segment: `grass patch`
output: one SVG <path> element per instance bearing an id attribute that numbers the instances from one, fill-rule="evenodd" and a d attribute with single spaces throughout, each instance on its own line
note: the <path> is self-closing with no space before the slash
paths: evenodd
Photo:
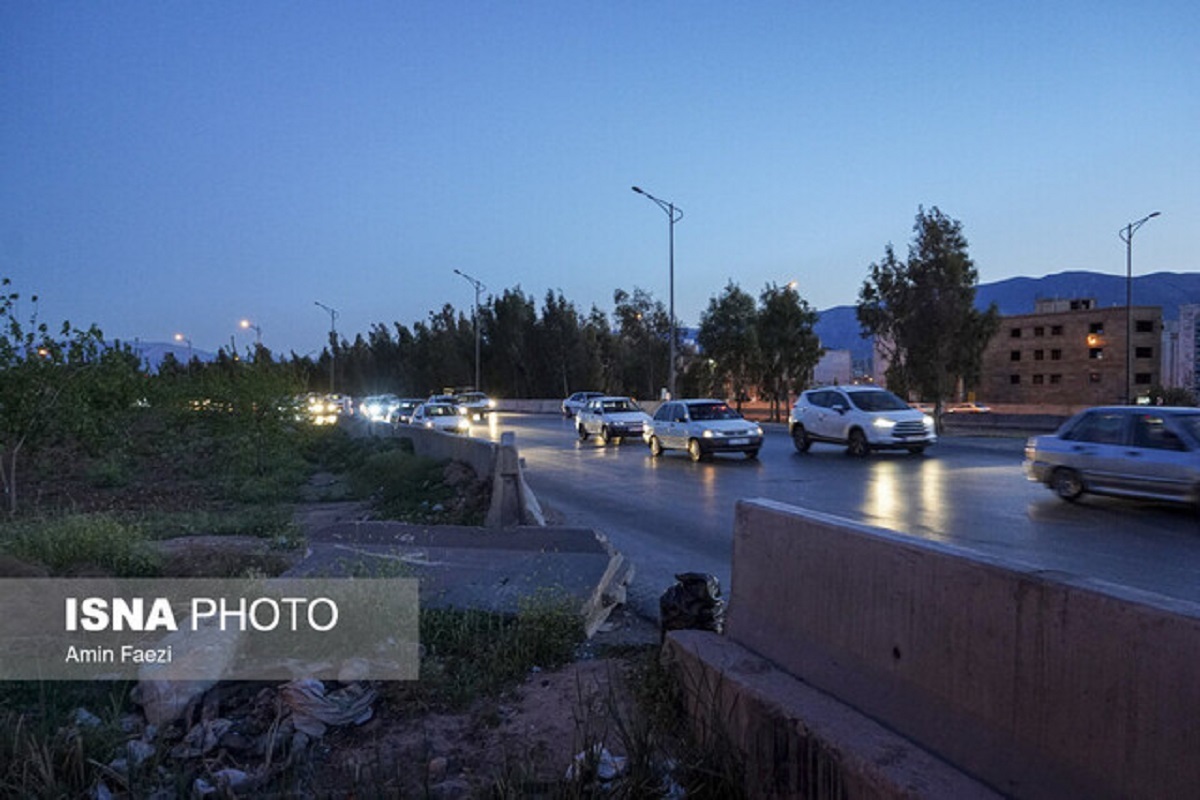
<path id="1" fill-rule="evenodd" d="M 126 735 L 120 728 L 119 720 L 126 707 L 128 685 L 97 682 L 2 682 L 0 686 L 0 796 L 28 798 L 84 797 L 94 784 L 98 765 L 109 761 Z"/>
<path id="2" fill-rule="evenodd" d="M 441 608 L 422 608 L 420 623 L 420 638 L 425 654 L 422 660 L 420 681 L 415 684 L 392 683 L 384 692 L 400 710 L 461 709 L 480 697 L 492 697 L 515 686 L 535 667 L 550 669 L 567 663 L 573 658 L 576 647 L 584 638 L 581 618 L 575 600 L 547 592 L 524 601 L 516 615 L 507 615 L 484 611 Z"/>
<path id="3" fill-rule="evenodd" d="M 412 521 L 423 521 L 433 514 L 432 509 L 437 505 L 445 506 L 453 496 L 453 490 L 442 479 L 446 463 L 398 450 L 370 454 L 350 474 L 350 488 L 354 496 L 363 499 L 371 498 L 377 512 L 383 517 Z"/>
<path id="4" fill-rule="evenodd" d="M 95 514 L 88 515 L 76 514 L 50 518 L 15 521 L 0 527 L 0 549 L 20 560 L 45 566 L 54 575 L 70 575 L 97 569 L 118 577 L 153 577 L 160 573 L 160 561 L 150 545 L 149 538 L 141 525 L 125 521 L 111 515 Z"/>

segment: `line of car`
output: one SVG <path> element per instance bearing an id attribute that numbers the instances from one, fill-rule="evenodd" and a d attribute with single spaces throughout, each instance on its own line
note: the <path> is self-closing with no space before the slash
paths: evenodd
<path id="1" fill-rule="evenodd" d="M 482 392 L 462 392 L 453 394 L 436 394 L 426 398 L 401 398 L 393 394 L 374 395 L 363 398 L 359 405 L 360 412 L 368 424 L 386 424 L 394 427 L 405 426 L 415 426 L 455 433 L 468 433 L 472 422 L 484 420 L 495 408 L 495 402 Z"/>
<path id="2" fill-rule="evenodd" d="M 1200 409 L 1194 408 L 1139 406 L 1107 406 L 1087 409 L 1070 418 L 1052 434 L 1031 437 L 1027 441 L 1022 469 L 1028 480 L 1043 483 L 1063 499 L 1072 502 L 1087 494 L 1182 502 L 1200 507 Z M 595 435 L 604 445 L 640 435 L 654 458 L 671 449 L 685 450 L 694 461 L 706 460 L 716 453 L 742 453 L 747 459 L 756 459 L 763 442 L 763 429 L 718 399 L 689 399 L 663 402 L 651 418 L 631 398 L 578 392 L 563 402 L 563 414 L 575 418 L 575 428 L 581 442 Z M 937 441 L 934 418 L 888 391 L 871 386 L 832 386 L 802 391 L 791 410 L 787 426 L 797 453 L 807 453 L 815 442 L 844 446 L 849 456 L 864 457 L 876 450 L 904 450 L 918 456 Z M 978 407 L 960 413 L 987 413 Z"/>
<path id="3" fill-rule="evenodd" d="M 750 460 L 757 457 L 763 442 L 763 427 L 744 418 L 724 401 L 713 399 L 682 399 L 663 402 L 652 417 L 644 413 L 631 398 L 579 392 L 563 401 L 563 415 L 575 418 L 575 428 L 581 441 L 595 435 L 605 444 L 639 434 L 655 458 L 670 449 L 685 450 L 695 462 L 719 453 L 740 453 Z M 913 408 L 891 392 L 875 387 L 849 386 L 814 389 L 802 393 L 791 410 L 789 429 L 797 452 L 806 453 L 815 441 L 845 446 L 851 455 L 864 456 L 873 450 L 904 449 L 916 454 L 937 441 L 932 418 Z"/>

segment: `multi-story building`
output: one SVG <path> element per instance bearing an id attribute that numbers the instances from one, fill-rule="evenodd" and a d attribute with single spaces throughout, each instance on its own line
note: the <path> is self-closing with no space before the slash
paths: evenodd
<path id="1" fill-rule="evenodd" d="M 1164 323 L 1163 348 L 1163 386 L 1187 389 L 1200 397 L 1200 305 L 1186 304 L 1179 307 L 1178 321 Z"/>
<path id="2" fill-rule="evenodd" d="M 1145 395 L 1152 386 L 1161 384 L 1162 309 L 1156 306 L 1116 306 L 1099 308 L 1093 299 L 1038 300 L 1033 314 L 1002 317 L 999 330 L 984 350 L 979 397 L 988 403 L 1003 404 L 1101 405 L 1126 402 L 1128 374 L 1131 397 Z M 1127 323 L 1132 318 L 1132 368 L 1127 372 Z"/>

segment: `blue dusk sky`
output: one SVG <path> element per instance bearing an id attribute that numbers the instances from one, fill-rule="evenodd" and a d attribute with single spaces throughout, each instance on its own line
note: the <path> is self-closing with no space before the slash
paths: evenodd
<path id="1" fill-rule="evenodd" d="M 448 302 L 469 313 L 474 290 L 454 269 L 476 276 L 494 293 L 518 286 L 540 303 L 547 290 L 560 291 L 581 309 L 611 312 L 613 290 L 639 287 L 668 300 L 667 214 L 629 188 L 634 184 L 684 209 L 675 231 L 675 301 L 680 322 L 691 326 L 730 279 L 757 295 L 767 283 L 797 281 L 801 295 L 817 308 L 854 303 L 869 266 L 891 241 L 903 255 L 918 206 L 936 206 L 963 224 L 982 282 L 1076 269 L 1125 274 L 1125 249 L 1116 232 L 1151 211 L 1162 210 L 1134 239 L 1137 274 L 1200 268 L 1200 2 L 1172 2 L 596 2 L 90 2 L 5 0 L 0 6 L 0 270 L 24 296 L 38 294 L 41 320 L 99 325 L 108 337 L 164 342 L 183 332 L 199 350 L 253 342 L 238 320 L 250 318 L 274 352 L 315 353 L 326 341 L 330 317 L 316 302 L 338 309 L 338 332 L 351 338 L 378 323 L 413 323 Z"/>

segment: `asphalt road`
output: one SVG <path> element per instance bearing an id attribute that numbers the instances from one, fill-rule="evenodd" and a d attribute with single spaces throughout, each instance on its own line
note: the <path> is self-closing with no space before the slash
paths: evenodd
<path id="1" fill-rule="evenodd" d="M 878 452 L 865 459 L 849 458 L 842 448 L 817 444 L 805 455 L 796 453 L 783 425 L 768 425 L 765 443 L 757 462 L 733 454 L 694 464 L 680 451 L 653 460 L 640 439 L 606 447 L 594 440 L 579 443 L 572 422 L 555 416 L 498 414 L 487 428 L 477 427 L 474 435 L 498 437 L 501 431 L 515 431 L 518 449 L 526 465 L 526 478 L 543 505 L 565 523 L 598 529 L 635 562 L 638 572 L 631 590 L 631 603 L 640 613 L 657 614 L 657 598 L 679 571 L 711 572 L 728 586 L 734 509 L 738 498 L 764 497 L 968 549 L 1037 568 L 1093 578 L 1200 603 L 1200 515 L 1188 508 L 1091 497 L 1070 505 L 1025 478 L 1021 468 L 1024 439 L 948 435 L 922 456 Z"/>

